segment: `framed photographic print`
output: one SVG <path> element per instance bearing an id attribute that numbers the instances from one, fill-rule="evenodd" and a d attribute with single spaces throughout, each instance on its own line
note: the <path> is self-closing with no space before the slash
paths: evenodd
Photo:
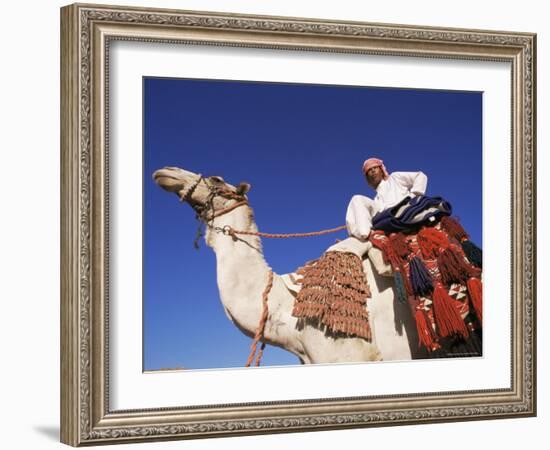
<path id="1" fill-rule="evenodd" d="M 536 38 L 534 34 L 120 7 L 77 4 L 61 8 L 62 104 L 62 299 L 62 441 L 73 446 L 128 442 L 528 416 L 536 415 L 535 282 L 535 134 Z"/>

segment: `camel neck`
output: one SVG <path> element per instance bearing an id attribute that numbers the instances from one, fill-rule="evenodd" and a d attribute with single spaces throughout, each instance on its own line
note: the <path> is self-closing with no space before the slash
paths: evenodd
<path id="1" fill-rule="evenodd" d="M 246 235 L 238 235 L 236 240 L 231 236 L 215 232 L 211 227 L 206 234 L 207 244 L 212 247 L 216 255 L 217 267 L 217 280 L 221 300 L 227 315 L 240 328 L 246 331 L 249 335 L 253 335 L 260 320 L 262 303 L 261 304 L 262 294 L 265 288 L 270 269 L 264 258 L 259 237 Z M 213 223 L 213 227 L 223 227 L 227 225 L 238 231 L 257 231 L 251 208 L 245 205 L 237 208 L 228 213 L 216 218 Z"/>
<path id="2" fill-rule="evenodd" d="M 254 218 L 252 209 L 248 205 L 244 205 L 234 209 L 226 214 L 216 217 L 212 223 L 212 227 L 208 229 L 206 237 L 206 242 L 214 251 L 218 260 L 218 265 L 222 262 L 228 261 L 230 263 L 240 265 L 241 269 L 244 269 L 251 264 L 268 269 L 267 263 L 265 261 L 262 248 L 261 240 L 258 236 L 250 235 L 237 235 L 236 239 L 230 236 L 215 231 L 216 228 L 222 228 L 225 226 L 229 226 L 237 231 L 256 232 L 258 231 Z"/>

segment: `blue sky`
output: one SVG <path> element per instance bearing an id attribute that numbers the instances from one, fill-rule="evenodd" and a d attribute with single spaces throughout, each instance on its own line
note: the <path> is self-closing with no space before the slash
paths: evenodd
<path id="1" fill-rule="evenodd" d="M 246 361 L 251 341 L 226 318 L 217 292 L 214 253 L 202 240 L 198 251 L 192 246 L 198 225 L 190 207 L 156 186 L 151 177 L 154 171 L 165 166 L 176 166 L 205 175 L 219 175 L 232 184 L 247 181 L 253 186 L 248 196 L 260 230 L 268 232 L 301 232 L 330 228 L 344 224 L 347 205 L 352 195 L 361 194 L 373 197 L 375 193 L 366 185 L 361 170 L 363 160 L 374 155 L 383 159 L 389 171 L 424 171 L 428 177 L 427 195 L 439 195 L 446 198 L 475 243 L 482 247 L 482 92 L 468 92 L 208 80 L 144 78 L 144 218 L 143 306 L 144 310 L 144 370 L 184 367 L 194 369 L 242 367 Z M 347 237 L 344 231 L 324 237 L 278 240 L 263 239 L 265 259 L 277 273 L 291 272 L 308 260 L 316 258 L 337 239 Z M 268 345 L 261 365 L 298 364 L 297 357 Z"/>

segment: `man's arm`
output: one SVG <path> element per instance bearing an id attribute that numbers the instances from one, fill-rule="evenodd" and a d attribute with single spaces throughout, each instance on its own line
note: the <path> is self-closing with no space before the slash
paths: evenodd
<path id="1" fill-rule="evenodd" d="M 427 187 L 428 178 L 423 172 L 419 171 L 420 172 L 393 172 L 392 175 L 397 181 L 408 189 L 412 193 L 416 195 L 424 195 L 426 191 Z"/>

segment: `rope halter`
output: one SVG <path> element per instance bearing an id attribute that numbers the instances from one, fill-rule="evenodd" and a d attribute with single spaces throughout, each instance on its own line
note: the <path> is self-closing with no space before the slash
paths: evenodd
<path id="1" fill-rule="evenodd" d="M 191 205 L 196 213 L 196 218 L 199 222 L 199 226 L 194 244 L 197 249 L 199 240 L 204 234 L 204 225 L 214 229 L 218 232 L 222 232 L 227 235 L 231 234 L 230 227 L 218 228 L 220 227 L 213 228 L 212 223 L 215 218 L 223 215 L 243 205 L 248 205 L 248 201 L 245 196 L 225 187 L 212 185 L 211 182 L 212 177 L 204 177 L 199 173 L 197 180 L 187 189 L 180 191 L 179 196 L 181 202 L 190 202 L 190 199 L 197 186 L 203 181 L 209 192 L 207 197 L 203 205 Z M 216 197 L 221 197 L 230 200 L 236 200 L 236 203 L 230 205 L 216 211 L 214 203 Z"/>

